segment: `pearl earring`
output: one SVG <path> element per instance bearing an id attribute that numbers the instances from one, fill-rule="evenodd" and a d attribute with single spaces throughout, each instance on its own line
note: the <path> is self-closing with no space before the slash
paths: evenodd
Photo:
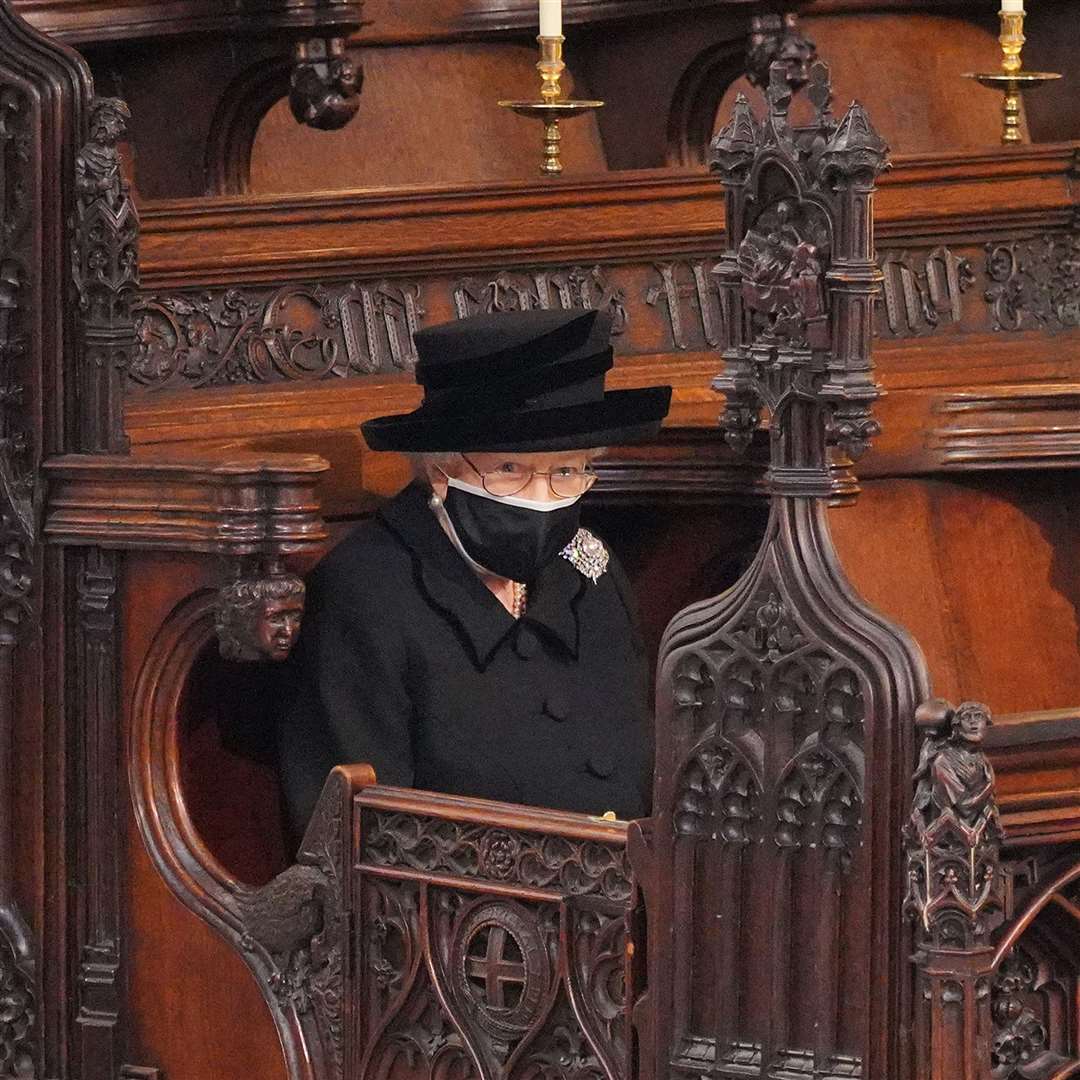
<path id="1" fill-rule="evenodd" d="M 438 510 L 442 505 L 442 500 L 434 491 L 429 498 L 429 508 L 434 511 Z"/>

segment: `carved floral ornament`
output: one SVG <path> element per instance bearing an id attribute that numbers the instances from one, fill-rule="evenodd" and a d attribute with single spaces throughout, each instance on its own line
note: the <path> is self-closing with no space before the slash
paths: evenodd
<path id="1" fill-rule="evenodd" d="M 36 1042 L 36 1010 L 32 980 L 18 962 L 11 944 L 5 939 L 0 939 L 0 1076 L 22 1078 L 36 1076 L 37 1047 Z"/>
<path id="2" fill-rule="evenodd" d="M 34 542 L 36 538 L 36 495 L 35 448 L 21 412 L 26 401 L 22 368 L 31 346 L 26 336 L 26 314 L 35 299 L 29 292 L 34 279 L 28 268 L 32 240 L 29 172 L 31 151 L 30 110 L 24 94 L 13 86 L 0 85 L 0 306 L 0 541 L 0 645 L 14 644 L 30 607 Z"/>
<path id="3" fill-rule="evenodd" d="M 624 849 L 596 842 L 471 825 L 408 814 L 366 810 L 366 859 L 376 866 L 399 866 L 431 873 L 440 872 L 467 878 L 478 878 L 544 888 L 552 887 L 574 896 L 595 894 L 620 903 L 631 894 L 629 875 Z"/>

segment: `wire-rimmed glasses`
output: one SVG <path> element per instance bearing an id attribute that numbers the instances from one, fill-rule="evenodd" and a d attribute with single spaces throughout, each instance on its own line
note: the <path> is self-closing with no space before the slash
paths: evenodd
<path id="1" fill-rule="evenodd" d="M 480 477 L 485 491 L 496 497 L 507 497 L 516 495 L 527 488 L 535 476 L 546 476 L 551 493 L 557 498 L 573 498 L 585 494 L 595 483 L 597 475 L 590 465 L 586 464 L 582 469 L 572 466 L 561 466 L 548 470 L 540 470 L 521 462 L 510 460 L 503 462 L 495 470 L 483 471 L 466 456 L 460 455 Z"/>

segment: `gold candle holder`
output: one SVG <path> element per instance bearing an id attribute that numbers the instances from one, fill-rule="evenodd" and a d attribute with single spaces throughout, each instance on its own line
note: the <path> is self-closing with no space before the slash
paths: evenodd
<path id="1" fill-rule="evenodd" d="M 603 107 L 604 102 L 596 100 L 571 100 L 564 97 L 561 80 L 566 67 L 563 57 L 564 36 L 539 36 L 540 60 L 536 65 L 541 77 L 540 101 L 503 100 L 498 102 L 499 107 L 508 108 L 520 115 L 541 120 L 544 125 L 543 155 L 540 170 L 544 176 L 557 176 L 562 173 L 560 121 L 572 118 Z"/>
<path id="2" fill-rule="evenodd" d="M 999 40 L 1002 50 L 1001 72 L 991 73 L 966 73 L 965 77 L 974 79 L 982 85 L 1001 91 L 1003 95 L 1003 121 L 1002 144 L 1007 146 L 1021 142 L 1020 121 L 1021 94 L 1062 77 L 1060 73 L 1040 72 L 1025 72 L 1022 67 L 1021 53 L 1026 39 L 1023 32 L 1025 12 L 1004 11 L 1000 13 L 1001 29 Z"/>

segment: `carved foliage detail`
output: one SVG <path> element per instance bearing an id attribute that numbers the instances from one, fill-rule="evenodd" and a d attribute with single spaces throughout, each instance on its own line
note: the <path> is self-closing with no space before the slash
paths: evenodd
<path id="1" fill-rule="evenodd" d="M 372 865 L 408 867 L 428 872 L 442 872 L 464 877 L 511 882 L 534 887 L 553 887 L 573 896 L 596 894 L 615 901 L 625 900 L 631 891 L 624 849 L 595 842 L 441 820 L 417 815 L 370 810 L 365 812 L 366 858 Z"/>
<path id="2" fill-rule="evenodd" d="M 28 263 L 31 249 L 31 160 L 30 107 L 23 93 L 11 86 L 0 86 L 0 645 L 14 643 L 24 617 L 29 613 L 29 596 L 32 586 L 32 551 L 36 530 L 35 487 L 35 447 L 20 414 L 27 391 L 20 374 L 30 346 L 26 333 L 24 314 L 32 298 L 26 294 L 32 280 Z"/>
<path id="3" fill-rule="evenodd" d="M 12 945 L 4 934 L 0 932 L 0 1076 L 32 1079 L 37 1076 L 36 1005 L 33 979 L 20 963 Z"/>
<path id="4" fill-rule="evenodd" d="M 1017 947 L 1004 959 L 993 980 L 991 1014 L 995 1025 L 991 1048 L 994 1080 L 1008 1080 L 1013 1077 L 1023 1077 L 1025 1069 L 1040 1058 L 1049 1048 L 1049 1032 L 1039 1016 L 1026 1003 L 1036 989 L 1038 971 L 1035 962 Z"/>
<path id="5" fill-rule="evenodd" d="M 985 295 L 995 317 L 995 329 L 1012 331 L 1028 329 L 1060 330 L 1080 326 L 1080 233 L 1046 234 L 1035 241 L 986 245 L 986 272 L 990 282 Z"/>
<path id="6" fill-rule="evenodd" d="M 322 800 L 311 824 L 297 863 L 258 890 L 239 895 L 237 902 L 241 913 L 244 947 L 263 951 L 271 961 L 270 985 L 280 1005 L 293 1009 L 302 1023 L 311 1017 L 335 1077 L 342 1075 L 344 1051 L 343 1023 L 347 921 L 344 911 L 342 813 L 339 805 Z"/>

